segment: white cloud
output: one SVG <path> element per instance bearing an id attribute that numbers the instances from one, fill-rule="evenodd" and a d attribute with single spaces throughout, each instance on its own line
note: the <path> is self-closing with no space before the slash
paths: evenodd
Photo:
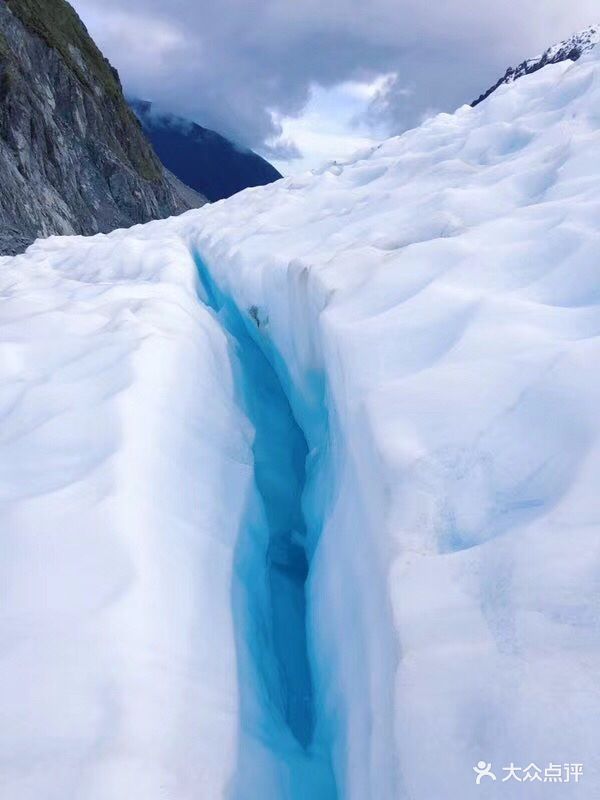
<path id="1" fill-rule="evenodd" d="M 158 105 L 217 130 L 247 146 L 264 149 L 280 137 L 295 136 L 299 144 L 322 152 L 328 140 L 332 146 L 366 137 L 368 132 L 356 129 L 365 123 L 365 103 L 375 103 L 376 113 L 371 120 L 377 133 L 396 132 L 418 123 L 428 108 L 451 110 L 477 96 L 503 73 L 506 67 L 536 53 L 579 28 L 597 21 L 599 0 L 522 0 L 518 3 L 487 3 L 470 0 L 371 0 L 362 3 L 355 0 L 227 0 L 124 0 L 72 0 L 107 56 L 120 70 L 125 87 L 132 93 L 154 100 Z M 314 87 L 319 87 L 333 103 L 330 110 L 321 105 L 315 117 L 307 103 L 314 103 Z"/>
<path id="2" fill-rule="evenodd" d="M 351 96 L 363 101 L 370 101 L 383 91 L 388 84 L 397 78 L 397 74 L 392 72 L 376 76 L 372 81 L 347 81 L 340 84 L 340 90 Z"/>
<path id="3" fill-rule="evenodd" d="M 315 168 L 327 160 L 345 160 L 355 152 L 376 143 L 380 138 L 360 120 L 365 114 L 373 98 L 385 83 L 387 76 L 382 75 L 369 82 L 344 82 L 328 89 L 315 85 L 311 87 L 309 100 L 301 116 L 279 116 L 274 112 L 276 124 L 284 138 L 295 142 L 302 156 L 291 164 L 275 159 L 274 163 L 283 174 Z"/>
<path id="4" fill-rule="evenodd" d="M 186 48 L 186 37 L 173 20 L 161 19 L 139 11 L 129 11 L 116 8 L 110 8 L 103 11 L 91 5 L 86 15 L 86 22 L 93 31 L 98 30 L 97 43 L 108 51 L 119 54 L 116 62 L 125 75 L 142 70 L 148 75 L 156 75 L 163 71 L 171 72 L 172 58 Z"/>

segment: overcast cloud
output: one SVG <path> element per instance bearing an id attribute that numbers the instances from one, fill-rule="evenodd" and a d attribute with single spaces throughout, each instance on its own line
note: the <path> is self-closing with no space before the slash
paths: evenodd
<path id="1" fill-rule="evenodd" d="M 598 0 L 522 0 L 505 3 L 479 0 L 255 0 L 71 0 L 100 46 L 120 72 L 126 91 L 214 129 L 243 144 L 282 159 L 297 154 L 313 136 L 328 136 L 330 126 L 336 127 L 332 142 L 339 146 L 341 118 L 349 139 L 364 137 L 369 123 L 374 124 L 374 136 L 400 132 L 433 111 L 450 110 L 472 99 L 496 80 L 506 67 L 540 51 L 579 28 L 598 21 Z M 311 121 L 310 136 L 302 140 L 308 126 L 300 124 L 309 111 Z"/>

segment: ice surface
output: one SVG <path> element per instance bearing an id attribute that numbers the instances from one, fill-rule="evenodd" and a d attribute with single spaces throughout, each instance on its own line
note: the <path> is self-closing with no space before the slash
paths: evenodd
<path id="1" fill-rule="evenodd" d="M 174 219 L 88 239 L 55 237 L 0 263 L 0 517 L 3 543 L 0 564 L 0 796 L 20 800 L 106 800 L 171 798 L 296 799 L 303 776 L 328 790 L 327 758 L 331 756 L 339 800 L 595 797 L 600 794 L 596 747 L 599 732 L 600 392 L 600 55 L 596 48 L 575 63 L 556 63 L 499 90 L 480 106 L 441 116 L 349 162 L 263 187 Z M 482 758 L 500 772 L 506 764 L 584 763 L 581 783 L 475 784 L 473 766 Z M 274 596 L 307 615 L 305 638 L 266 613 Z M 310 713 L 305 718 L 273 697 L 289 668 L 295 699 L 310 685 Z M 303 551 L 310 567 L 305 588 L 269 585 L 283 560 L 303 579 Z M 197 271 L 198 261 L 237 321 L 216 311 Z M 268 647 L 253 649 L 266 618 Z M 272 419 L 266 419 L 268 385 L 274 392 Z"/>

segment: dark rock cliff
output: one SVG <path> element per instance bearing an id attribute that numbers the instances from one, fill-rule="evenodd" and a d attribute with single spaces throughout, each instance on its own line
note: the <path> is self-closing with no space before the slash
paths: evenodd
<path id="1" fill-rule="evenodd" d="M 36 238 L 54 234 L 92 234 L 172 215 L 202 204 L 204 199 L 184 187 L 166 172 L 143 134 L 141 126 L 124 99 L 118 74 L 101 54 L 73 9 L 65 0 L 0 0 L 0 253 L 14 253 L 23 249 Z"/>

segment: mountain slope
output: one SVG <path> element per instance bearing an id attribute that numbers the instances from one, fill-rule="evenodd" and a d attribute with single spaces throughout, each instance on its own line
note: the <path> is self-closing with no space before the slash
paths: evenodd
<path id="1" fill-rule="evenodd" d="M 191 207 L 166 178 L 163 169 L 125 101 L 117 73 L 103 57 L 70 5 L 63 0 L 10 0 L 0 3 L 0 173 L 0 252 L 15 252 L 38 237 L 56 233 L 95 233 L 171 215 Z"/>
<path id="2" fill-rule="evenodd" d="M 190 213 L 101 237 L 40 240 L 22 256 L 0 259 L 0 414 L 0 577 L 0 795 L 21 800 L 165 800 L 485 800 L 600 797 L 597 745 L 600 732 L 600 493 L 600 231 L 600 54 L 597 47 L 577 60 L 553 64 L 496 92 L 484 104 L 437 117 L 349 162 L 245 192 Z M 498 779 L 477 785 L 473 768 L 484 758 Z M 542 781 L 551 763 L 560 776 L 560 784 Z M 512 763 L 518 779 L 503 782 Z"/>
<path id="3" fill-rule="evenodd" d="M 600 42 L 600 26 L 592 25 L 561 42 L 548 48 L 544 53 L 533 58 L 524 61 L 516 67 L 509 67 L 500 79 L 471 104 L 474 107 L 491 95 L 499 86 L 513 82 L 523 76 L 537 71 L 547 65 L 561 62 L 567 60 L 576 61 L 586 52 Z"/>
<path id="4" fill-rule="evenodd" d="M 131 99 L 131 105 L 141 121 L 145 132 L 163 164 L 181 180 L 211 201 L 228 197 L 246 188 L 268 184 L 281 178 L 280 173 L 264 159 L 252 151 L 238 148 L 235 144 L 215 132 L 178 117 L 153 113 L 150 102 Z"/>

